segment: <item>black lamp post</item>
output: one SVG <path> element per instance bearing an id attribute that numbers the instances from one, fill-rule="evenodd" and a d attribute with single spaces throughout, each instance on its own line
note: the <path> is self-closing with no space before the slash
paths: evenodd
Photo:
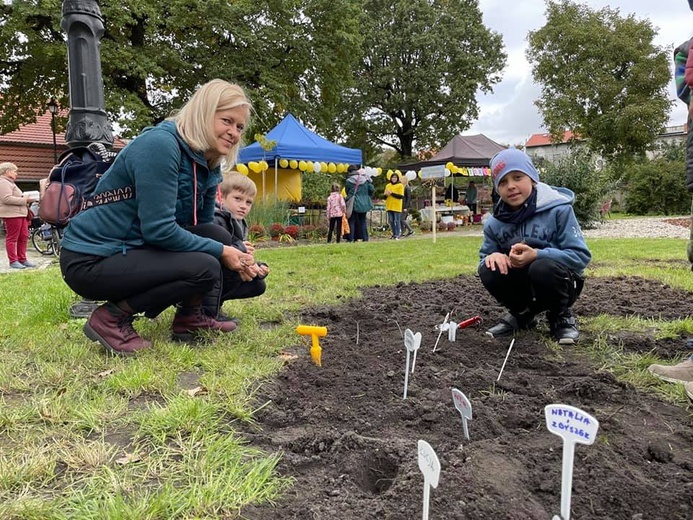
<path id="1" fill-rule="evenodd" d="M 57 164 L 58 160 L 57 153 L 56 132 L 55 121 L 55 117 L 58 112 L 59 108 L 57 103 L 53 97 L 47 102 L 47 107 L 51 115 L 51 125 L 53 140 L 53 144 L 54 164 Z"/>

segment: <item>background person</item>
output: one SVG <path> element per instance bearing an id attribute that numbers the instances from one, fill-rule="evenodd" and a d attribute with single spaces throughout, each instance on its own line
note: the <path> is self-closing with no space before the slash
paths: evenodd
<path id="1" fill-rule="evenodd" d="M 466 190 L 465 197 L 465 203 L 469 208 L 472 216 L 473 215 L 477 214 L 477 199 L 478 197 L 477 188 L 474 181 L 470 181 Z"/>
<path id="2" fill-rule="evenodd" d="M 342 227 L 342 219 L 346 211 L 346 204 L 344 198 L 341 193 L 341 188 L 339 184 L 333 183 L 331 186 L 331 192 L 326 201 L 326 215 L 329 220 L 329 227 L 327 239 L 327 243 L 331 243 L 333 233 L 336 233 L 336 242 L 341 243 Z"/>
<path id="3" fill-rule="evenodd" d="M 216 208 L 214 222 L 230 233 L 232 240 L 232 246 L 244 253 L 255 254 L 255 249 L 252 243 L 248 241 L 248 225 L 245 218 L 249 213 L 258 190 L 253 180 L 238 172 L 230 172 L 219 185 L 222 203 Z M 210 315 L 216 316 L 221 320 L 235 320 L 224 315 L 221 311 L 221 306 L 226 300 L 251 298 L 262 295 L 266 289 L 265 277 L 270 273 L 267 264 L 258 262 L 258 275 L 250 280 L 243 280 L 238 272 L 233 270 L 224 270 L 223 292 L 218 300 L 215 295 L 206 295 L 204 305 Z"/>
<path id="4" fill-rule="evenodd" d="M 154 317 L 171 305 L 178 305 L 172 326 L 174 340 L 193 341 L 199 332 L 210 330 L 230 332 L 236 328 L 235 322 L 221 322 L 205 313 L 202 304 L 205 294 L 221 287 L 223 269 L 237 270 L 245 281 L 258 275 L 254 257 L 231 246 L 232 238 L 229 233 L 213 223 L 217 186 L 221 180 L 220 163 L 235 164 L 242 133 L 248 122 L 251 103 L 240 86 L 218 79 L 201 86 L 176 115 L 154 127 L 147 128 L 118 154 L 113 164 L 98 182 L 96 193 L 133 185 L 135 192 L 134 198 L 93 207 L 81 212 L 70 221 L 63 238 L 60 264 L 64 280 L 79 296 L 107 302 L 93 312 L 84 327 L 85 334 L 114 354 L 131 354 L 151 346 L 150 342 L 141 338 L 132 326 L 135 313 L 144 312 L 147 317 Z"/>
<path id="5" fill-rule="evenodd" d="M 356 165 L 350 165 L 347 170 L 349 174 L 345 182 L 346 199 L 348 203 L 350 198 L 354 197 L 353 210 L 349 218 L 350 236 L 347 241 L 354 242 L 360 239 L 365 242 L 369 240 L 367 225 L 367 214 L 373 207 L 372 197 L 374 193 L 374 187 L 370 178 Z"/>
<path id="6" fill-rule="evenodd" d="M 34 198 L 25 196 L 15 184 L 18 168 L 14 163 L 4 162 L 0 165 L 0 216 L 4 221 L 6 232 L 5 246 L 10 268 L 21 269 L 35 267 L 35 264 L 29 261 L 26 255 L 29 236 L 29 225 L 30 221 L 29 206 L 38 200 Z"/>
<path id="7" fill-rule="evenodd" d="M 412 190 L 406 175 L 404 175 L 401 180 L 404 187 L 404 196 L 402 204 L 402 208 L 401 223 L 403 232 L 403 236 L 407 237 L 413 235 L 414 232 L 409 221 L 409 215 L 411 207 L 412 194 Z M 403 231 L 406 230 L 406 233 Z"/>
<path id="8" fill-rule="evenodd" d="M 388 222 L 390 226 L 392 234 L 391 239 L 399 240 L 401 233 L 401 217 L 404 195 L 404 187 L 399 178 L 398 173 L 393 173 L 390 177 L 390 179 L 384 190 L 384 194 L 386 198 L 385 203 L 385 207 L 388 217 Z"/>
<path id="9" fill-rule="evenodd" d="M 576 321 L 571 312 L 571 307 L 581 292 L 584 281 L 582 275 L 591 257 L 573 210 L 574 194 L 566 188 L 555 188 L 539 182 L 539 175 L 529 156 L 517 149 L 511 148 L 497 153 L 491 160 L 492 177 L 500 198 L 493 215 L 484 225 L 478 272 L 483 285 L 498 302 L 508 309 L 508 313 L 486 333 L 493 338 L 512 335 L 519 330 L 536 326 L 535 316 L 546 310 L 551 334 L 559 344 L 575 344 L 579 338 Z"/>

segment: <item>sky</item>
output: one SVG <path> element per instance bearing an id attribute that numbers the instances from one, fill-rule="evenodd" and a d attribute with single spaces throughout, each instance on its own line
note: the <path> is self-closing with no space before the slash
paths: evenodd
<path id="1" fill-rule="evenodd" d="M 545 6 L 544 0 L 479 0 L 485 26 L 502 35 L 508 59 L 500 82 L 495 85 L 492 94 L 478 94 L 477 100 L 480 108 L 480 117 L 463 135 L 483 134 L 500 144 L 521 145 L 533 134 L 545 132 L 540 114 L 533 102 L 540 97 L 540 88 L 532 81 L 531 68 L 525 56 L 527 33 L 539 29 L 546 23 Z M 649 20 L 658 33 L 653 42 L 657 45 L 666 48 L 669 55 L 673 57 L 673 49 L 693 35 L 693 12 L 685 0 L 614 0 L 610 1 L 594 0 L 582 0 L 576 3 L 586 4 L 595 10 L 607 7 L 619 10 L 622 16 L 633 14 L 636 18 Z M 682 125 L 686 120 L 686 107 L 676 96 L 673 80 L 669 84 L 669 98 L 676 101 L 670 114 L 669 126 Z"/>

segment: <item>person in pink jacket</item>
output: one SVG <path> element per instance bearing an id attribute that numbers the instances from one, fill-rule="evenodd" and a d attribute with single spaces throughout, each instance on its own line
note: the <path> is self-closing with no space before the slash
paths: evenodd
<path id="1" fill-rule="evenodd" d="M 336 242 L 340 244 L 342 233 L 342 218 L 346 211 L 345 201 L 341 193 L 341 189 L 338 183 L 333 183 L 331 186 L 331 192 L 327 199 L 326 211 L 327 217 L 329 220 L 329 228 L 327 242 L 330 243 L 332 239 L 333 232 L 336 232 Z"/>
<path id="2" fill-rule="evenodd" d="M 28 207 L 37 199 L 25 196 L 15 183 L 18 169 L 14 163 L 4 162 L 0 164 L 0 217 L 4 220 L 6 232 L 6 251 L 10 267 L 14 269 L 23 269 L 36 266 L 27 259 L 26 253 L 29 235 Z"/>

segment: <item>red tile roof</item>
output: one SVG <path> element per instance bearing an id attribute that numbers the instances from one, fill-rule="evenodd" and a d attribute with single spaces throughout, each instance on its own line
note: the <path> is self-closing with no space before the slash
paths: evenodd
<path id="1" fill-rule="evenodd" d="M 551 145 L 552 144 L 556 144 L 551 141 L 551 137 L 550 133 L 538 133 L 530 136 L 525 145 L 526 148 Z M 579 140 L 579 136 L 575 138 L 572 131 L 565 131 L 561 143 L 566 143 L 574 139 L 574 138 Z"/>
<path id="2" fill-rule="evenodd" d="M 35 123 L 22 126 L 17 130 L 4 135 L 0 135 L 0 162 L 12 162 L 18 166 L 18 183 L 36 181 L 46 177 L 54 164 L 53 157 L 53 134 L 51 128 L 51 114 L 47 112 L 39 117 Z M 68 148 L 64 138 L 64 133 L 56 133 L 57 154 L 59 155 Z M 114 150 L 122 149 L 127 143 L 121 139 L 115 138 L 113 146 Z M 67 115 L 66 111 L 63 115 Z"/>

